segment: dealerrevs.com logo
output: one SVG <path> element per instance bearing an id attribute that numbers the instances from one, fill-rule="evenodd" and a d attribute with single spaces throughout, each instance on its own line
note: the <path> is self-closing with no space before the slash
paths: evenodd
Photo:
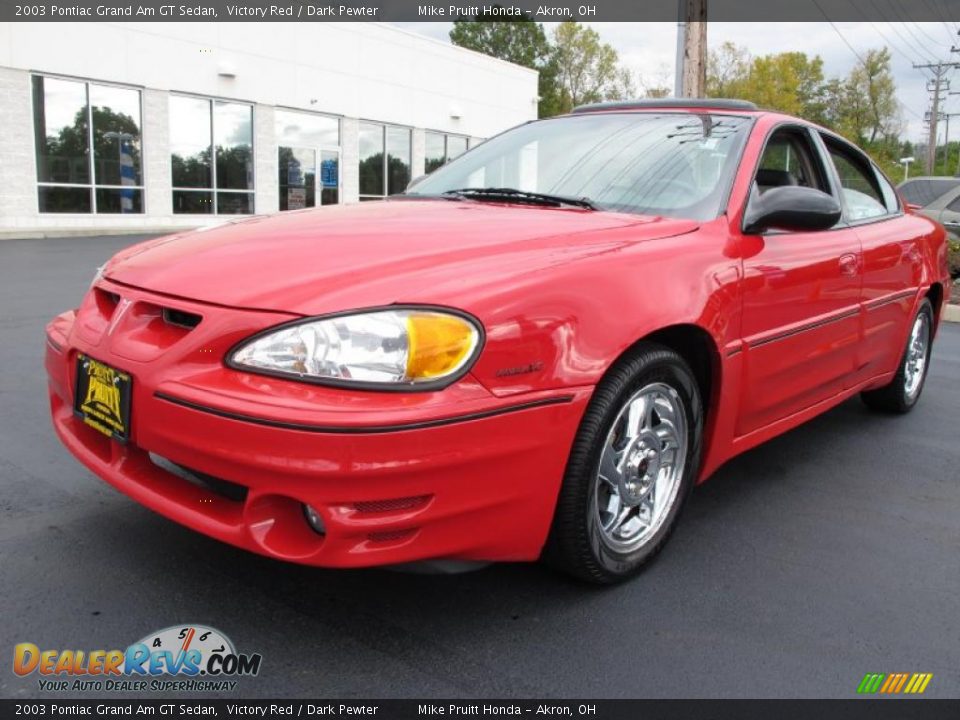
<path id="1" fill-rule="evenodd" d="M 259 653 L 247 654 L 238 653 L 230 639 L 216 629 L 200 625 L 170 626 L 149 635 L 124 649 L 103 650 L 43 649 L 31 642 L 18 643 L 14 648 L 13 671 L 23 678 L 37 673 L 40 691 L 96 691 L 101 692 L 148 691 L 230 691 L 236 688 L 239 677 L 258 675 L 263 657 Z"/>

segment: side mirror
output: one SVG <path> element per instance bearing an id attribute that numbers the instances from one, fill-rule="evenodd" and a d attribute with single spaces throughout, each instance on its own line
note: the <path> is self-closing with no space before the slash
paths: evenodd
<path id="1" fill-rule="evenodd" d="M 418 176 L 410 181 L 404 190 L 409 190 L 419 183 L 429 175 L 425 173 Z"/>
<path id="2" fill-rule="evenodd" d="M 745 217 L 744 230 L 745 234 L 758 234 L 770 229 L 778 229 L 792 231 L 815 231 L 830 229 L 840 220 L 842 213 L 841 206 L 835 198 L 817 189 L 797 186 L 774 187 L 762 194 L 756 193 L 750 199 Z"/>

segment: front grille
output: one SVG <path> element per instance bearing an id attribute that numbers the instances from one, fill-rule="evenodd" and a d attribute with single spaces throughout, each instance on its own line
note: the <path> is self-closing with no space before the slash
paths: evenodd
<path id="1" fill-rule="evenodd" d="M 201 322 L 202 318 L 200 315 L 172 308 L 162 308 L 162 315 L 165 322 L 172 325 L 188 329 L 193 329 Z"/>
<path id="2" fill-rule="evenodd" d="M 149 453 L 150 460 L 159 467 L 193 484 L 213 492 L 229 500 L 237 502 L 244 502 L 248 494 L 248 488 L 244 486 L 184 467 L 154 453 Z"/>

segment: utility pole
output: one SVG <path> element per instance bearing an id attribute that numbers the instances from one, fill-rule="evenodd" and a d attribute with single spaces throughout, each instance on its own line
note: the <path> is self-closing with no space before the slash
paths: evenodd
<path id="1" fill-rule="evenodd" d="M 674 97 L 679 98 L 683 97 L 684 51 L 686 40 L 686 24 L 684 20 L 685 12 L 686 0 L 678 0 L 677 9 L 678 16 L 676 45 L 675 68 Z"/>
<path id="2" fill-rule="evenodd" d="M 932 71 L 934 77 L 927 85 L 928 91 L 932 93 L 932 106 L 929 116 L 929 124 L 928 143 L 926 159 L 926 171 L 928 175 L 932 175 L 935 167 L 938 126 L 940 111 L 940 105 L 941 91 L 945 89 L 945 75 L 954 68 L 960 66 L 958 63 L 945 63 L 941 61 L 936 63 L 920 64 L 914 64 L 914 69 L 927 69 Z"/>
<path id="3" fill-rule="evenodd" d="M 679 0 L 678 45 L 678 70 L 677 75 L 679 96 L 693 98 L 705 97 L 706 91 L 707 35 L 707 0 Z"/>

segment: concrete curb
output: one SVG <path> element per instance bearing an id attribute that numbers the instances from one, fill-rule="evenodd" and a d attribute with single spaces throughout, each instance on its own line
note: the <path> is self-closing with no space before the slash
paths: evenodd
<path id="1" fill-rule="evenodd" d="M 82 229 L 60 228 L 53 228 L 38 230 L 0 230 L 0 242 L 7 240 L 48 239 L 76 237 L 123 236 L 156 236 L 192 230 L 197 228 L 193 226 L 173 227 L 167 226 L 146 226 L 134 228 L 86 228 Z"/>
<path id="2" fill-rule="evenodd" d="M 942 319 L 948 322 L 960 323 L 960 305 L 952 304 L 947 304 L 944 308 Z"/>

